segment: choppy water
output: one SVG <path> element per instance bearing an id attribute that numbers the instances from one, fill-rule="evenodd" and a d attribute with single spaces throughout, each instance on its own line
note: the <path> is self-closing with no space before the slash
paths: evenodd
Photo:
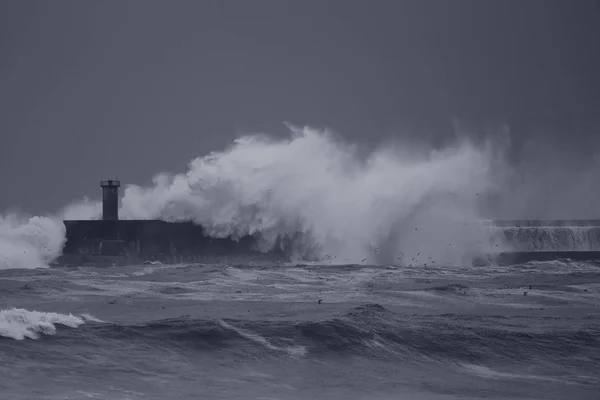
<path id="1" fill-rule="evenodd" d="M 599 399 L 600 387 L 600 264 L 555 262 L 498 267 L 406 268 L 312 265 L 150 265 L 105 268 L 89 267 L 0 271 L 0 399 L 455 399 L 462 398 L 525 399 Z"/>

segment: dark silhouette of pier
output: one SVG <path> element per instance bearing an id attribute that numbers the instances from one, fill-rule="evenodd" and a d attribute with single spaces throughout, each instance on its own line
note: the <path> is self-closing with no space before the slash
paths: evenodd
<path id="1" fill-rule="evenodd" d="M 74 264 L 89 262 L 128 264 L 152 260 L 167 262 L 199 262 L 208 259 L 247 257 L 284 259 L 289 256 L 291 239 L 282 237 L 274 248 L 265 253 L 259 249 L 260 234 L 237 237 L 216 238 L 209 236 L 203 227 L 192 222 L 168 222 L 160 220 L 120 220 L 118 215 L 120 181 L 116 180 L 101 181 L 103 203 L 101 220 L 64 220 L 67 240 L 58 264 Z M 501 231 L 503 238 L 513 250 L 491 254 L 490 257 L 501 263 L 521 263 L 534 260 L 547 261 L 565 258 L 576 260 L 600 260 L 600 219 L 581 220 L 485 220 L 486 224 Z"/>

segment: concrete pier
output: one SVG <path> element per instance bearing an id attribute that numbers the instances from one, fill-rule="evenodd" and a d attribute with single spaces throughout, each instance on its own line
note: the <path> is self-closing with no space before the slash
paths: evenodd
<path id="1" fill-rule="evenodd" d="M 71 263 L 92 262 L 125 264 L 153 260 L 170 263 L 177 262 L 196 262 L 200 260 L 251 257 L 257 260 L 264 258 L 283 259 L 289 255 L 291 239 L 281 238 L 276 249 L 266 254 L 259 251 L 260 234 L 238 238 L 214 238 L 209 236 L 204 228 L 191 222 L 168 222 L 157 220 L 118 220 L 120 180 L 101 181 L 103 204 L 102 220 L 65 221 L 67 241 L 58 263 Z M 490 255 L 503 263 L 519 263 L 533 260 L 546 261 L 564 258 L 579 260 L 600 260 L 600 219 L 579 220 L 488 220 L 482 221 L 510 247 L 512 251 Z"/>

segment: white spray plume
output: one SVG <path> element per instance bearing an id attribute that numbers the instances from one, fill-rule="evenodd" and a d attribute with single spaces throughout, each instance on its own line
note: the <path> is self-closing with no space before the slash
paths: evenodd
<path id="1" fill-rule="evenodd" d="M 66 229 L 62 221 L 73 219 L 97 219 L 101 214 L 101 203 L 84 198 L 82 201 L 70 203 L 55 215 L 27 217 L 16 213 L 9 213 L 4 216 L 0 214 L 0 269 L 27 268 L 42 268 L 46 267 L 60 256 L 66 240 Z"/>
<path id="2" fill-rule="evenodd" d="M 447 262 L 461 262 L 490 250 L 493 244 L 488 230 L 479 222 L 478 197 L 494 189 L 494 167 L 499 159 L 495 147 L 488 143 L 477 145 L 467 140 L 459 140 L 457 144 L 442 150 L 416 151 L 406 148 L 384 148 L 360 158 L 357 148 L 337 140 L 330 132 L 291 127 L 292 139 L 276 140 L 262 135 L 246 136 L 236 140 L 229 149 L 192 160 L 187 173 L 173 175 L 161 174 L 156 176 L 151 187 L 127 186 L 122 200 L 121 217 L 128 219 L 161 219 L 169 221 L 191 220 L 204 226 L 210 235 L 221 237 L 231 235 L 235 237 L 260 232 L 271 246 L 277 235 L 293 235 L 300 231 L 305 242 L 304 250 L 310 247 L 313 257 L 334 257 L 340 262 L 360 262 L 366 259 L 370 262 L 389 263 L 401 259 L 408 263 L 420 252 L 420 260 L 434 259 Z"/>
<path id="3" fill-rule="evenodd" d="M 38 339 L 40 334 L 53 335 L 56 333 L 56 325 L 62 325 L 73 328 L 79 327 L 87 321 L 98 322 L 102 322 L 92 316 L 86 314 L 79 316 L 49 312 L 30 311 L 25 309 L 15 308 L 0 310 L 0 336 L 19 340 L 28 339 Z"/>
<path id="4" fill-rule="evenodd" d="M 151 187 L 127 186 L 119 212 L 124 219 L 160 219 L 170 221 L 191 220 L 204 226 L 213 237 L 239 237 L 260 232 L 265 250 L 273 246 L 278 236 L 294 237 L 297 256 L 306 259 L 327 259 L 342 263 L 364 262 L 380 263 L 463 262 L 498 248 L 489 229 L 482 225 L 478 211 L 479 199 L 497 189 L 498 171 L 504 170 L 497 146 L 489 141 L 479 145 L 466 139 L 441 150 L 416 149 L 411 146 L 388 146 L 361 157 L 357 147 L 337 139 L 328 131 L 291 127 L 291 139 L 278 140 L 262 135 L 245 136 L 236 140 L 229 149 L 192 160 L 186 174 L 158 174 Z M 19 218 L 13 215 L 0 218 L 0 268 L 30 268 L 43 267 L 59 256 L 65 241 L 65 229 L 61 219 L 98 219 L 101 213 L 101 202 L 85 200 L 70 204 L 54 217 Z"/>
<path id="5" fill-rule="evenodd" d="M 59 214 L 61 220 L 93 220 L 100 219 L 102 215 L 102 201 L 93 201 L 86 197 L 81 200 L 72 202 L 63 208 Z"/>
<path id="6" fill-rule="evenodd" d="M 37 216 L 29 218 L 20 217 L 14 214 L 4 216 L 0 215 L 0 269 L 21 268 L 38 268 L 46 266 L 60 255 L 65 241 L 65 226 L 59 219 L 51 217 L 41 217 Z"/>

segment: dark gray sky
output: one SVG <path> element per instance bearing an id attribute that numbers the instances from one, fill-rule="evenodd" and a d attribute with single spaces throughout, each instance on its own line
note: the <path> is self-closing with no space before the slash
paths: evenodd
<path id="1" fill-rule="evenodd" d="M 3 0 L 0 4 L 0 178 L 3 183 L 0 195 L 0 210 L 15 206 L 34 213 L 52 211 L 77 196 L 99 196 L 98 180 L 117 175 L 125 182 L 144 183 L 158 171 L 182 171 L 187 161 L 210 150 L 219 149 L 241 131 L 285 132 L 282 122 L 331 127 L 353 140 L 371 144 L 389 135 L 412 134 L 440 140 L 451 133 L 453 117 L 480 127 L 508 124 L 516 141 L 543 135 L 559 148 L 589 152 L 597 148 L 595 134 L 600 126 L 600 2 L 583 0 L 471 1 L 334 0 L 171 1 L 65 1 Z"/>

